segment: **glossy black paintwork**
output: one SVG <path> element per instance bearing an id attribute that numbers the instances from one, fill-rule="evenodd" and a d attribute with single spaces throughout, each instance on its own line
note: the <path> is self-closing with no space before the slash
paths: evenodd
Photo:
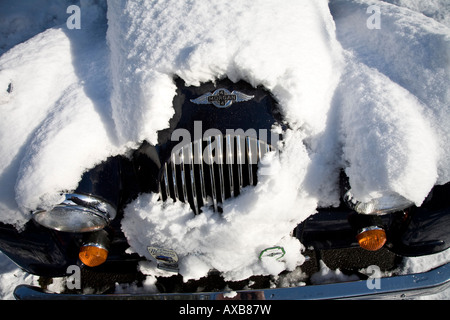
<path id="1" fill-rule="evenodd" d="M 67 234 L 55 231 L 39 226 L 31 221 L 24 226 L 24 230 L 19 231 L 10 225 L 0 224 L 0 250 L 4 253 L 18 265 L 28 272 L 34 274 L 45 276 L 61 276 L 65 275 L 68 266 L 77 264 L 80 235 L 74 234 Z"/>

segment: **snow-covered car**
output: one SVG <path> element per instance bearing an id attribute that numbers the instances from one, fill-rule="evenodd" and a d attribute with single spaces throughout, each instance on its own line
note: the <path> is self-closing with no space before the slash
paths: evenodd
<path id="1" fill-rule="evenodd" d="M 235 197 L 256 187 L 258 183 L 258 165 L 266 153 L 274 152 L 268 139 L 252 136 L 249 130 L 256 127 L 261 133 L 277 122 L 276 102 L 267 91 L 242 82 L 236 83 L 224 80 L 187 88 L 182 81 L 178 80 L 179 88 L 174 103 L 179 116 L 169 131 L 162 131 L 157 146 L 145 143 L 129 157 L 119 156 L 111 158 L 86 173 L 75 192 L 65 194 L 65 201 L 49 210 L 33 211 L 33 219 L 21 233 L 7 226 L 2 227 L 2 250 L 28 272 L 52 277 L 66 275 L 69 265 L 78 265 L 84 268 L 100 268 L 101 272 L 116 274 L 131 270 L 144 260 L 154 261 L 157 268 L 176 275 L 179 271 L 178 254 L 169 247 L 149 247 L 160 243 L 150 238 L 148 245 L 149 258 L 127 253 L 128 245 L 127 238 L 122 231 L 120 222 L 124 219 L 124 207 L 144 193 L 149 195 L 164 208 L 165 201 L 170 207 L 178 202 L 188 205 L 178 210 L 189 211 L 192 219 L 197 215 L 218 213 L 211 223 L 221 224 L 227 221 L 220 221 L 228 199 Z M 296 226 L 290 233 L 311 251 L 325 251 L 344 248 L 363 248 L 370 251 L 380 250 L 383 246 L 399 256 L 419 256 L 433 254 L 447 249 L 450 241 L 448 233 L 450 201 L 446 195 L 450 192 L 450 184 L 435 187 L 420 208 L 391 196 L 365 203 L 354 201 L 344 172 L 341 176 L 342 199 L 339 207 L 318 208 L 318 212 Z M 449 272 L 446 266 L 426 276 L 424 282 L 410 287 L 418 279 L 395 277 L 385 279 L 378 292 L 367 286 L 363 277 L 358 282 L 339 284 L 331 291 L 326 285 L 285 289 L 262 290 L 263 295 L 255 295 L 259 290 L 240 290 L 239 295 L 280 299 L 339 298 L 350 296 L 409 296 L 405 291 L 417 294 L 437 292 L 447 285 Z M 284 247 L 279 245 L 261 249 L 259 261 L 279 262 L 286 253 Z M 218 118 L 229 133 L 225 134 L 215 131 L 216 135 L 200 135 L 200 139 L 187 142 L 190 135 L 194 136 L 195 124 L 202 123 L 204 132 L 212 128 L 217 130 Z M 359 258 L 356 252 L 354 258 L 348 257 L 348 270 L 355 270 L 375 264 L 385 264 L 384 258 L 370 258 L 362 263 L 351 261 Z M 25 286 L 18 288 L 16 295 L 20 298 L 52 298 L 38 289 Z M 204 98 L 197 104 L 198 97 L 220 97 L 222 89 L 233 102 L 229 107 L 214 106 Z M 159 298 L 178 298 L 183 292 L 162 292 L 148 297 Z M 167 138 L 181 128 L 185 138 L 179 142 Z M 203 300 L 205 296 L 220 298 L 222 293 L 197 293 L 193 296 Z M 233 96 L 243 94 L 248 101 L 238 102 Z M 263 231 L 255 221 L 244 229 L 255 227 Z M 62 298 L 72 298 L 77 296 L 63 294 Z M 199 253 L 189 252 L 183 259 Z M 149 234 L 159 234 L 149 229 Z M 139 299 L 147 295 L 137 294 Z M 175 223 L 167 228 L 179 225 Z"/>
<path id="2" fill-rule="evenodd" d="M 450 203 L 450 158 L 445 151 L 450 143 L 450 135 L 445 120 L 450 118 L 448 89 L 449 85 L 448 50 L 450 32 L 444 18 L 439 22 L 396 3 L 359 0 L 259 2 L 240 1 L 232 6 L 222 1 L 193 1 L 85 3 L 80 12 L 86 12 L 81 29 L 52 28 L 3 54 L 0 60 L 0 83 L 8 87 L 0 98 L 10 123 L 19 123 L 14 130 L 4 121 L 1 140 L 6 152 L 2 159 L 2 182 L 14 175 L 16 181 L 4 183 L 0 217 L 0 250 L 27 272 L 45 277 L 63 277 L 76 265 L 99 291 L 88 295 L 79 287 L 57 295 L 33 286 L 18 286 L 14 294 L 20 299 L 131 298 L 130 293 L 111 293 L 111 287 L 99 285 L 98 280 L 109 279 L 111 284 L 152 277 L 159 291 L 134 293 L 135 298 L 260 299 L 300 299 L 397 297 L 438 292 L 450 286 L 450 268 L 447 261 L 423 273 L 403 274 L 398 271 L 400 258 L 437 254 L 450 248 Z M 311 267 L 310 276 L 318 272 L 323 261 L 352 274 L 351 281 L 319 285 L 303 273 Z M 31 79 L 20 76 L 32 66 L 50 72 L 49 84 L 37 84 Z M 385 48 L 394 43 L 396 48 L 410 53 L 421 47 L 421 57 L 396 59 Z M 39 96 L 48 91 L 46 99 L 35 99 L 37 110 L 27 111 L 34 95 Z M 281 277 L 289 283 L 273 289 L 273 277 Z M 373 268 L 379 271 L 376 286 L 370 286 Z M 28 63 L 23 54 L 30 50 L 35 59 Z M 381 33 L 378 18 L 390 32 Z M 58 66 L 66 66 L 62 77 Z"/>

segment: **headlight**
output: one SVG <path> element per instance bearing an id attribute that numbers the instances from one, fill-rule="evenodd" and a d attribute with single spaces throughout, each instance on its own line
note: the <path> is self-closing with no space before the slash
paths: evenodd
<path id="1" fill-rule="evenodd" d="M 362 202 L 355 199 L 352 193 L 351 189 L 345 193 L 343 198 L 347 205 L 352 209 L 359 213 L 364 214 L 383 214 L 400 211 L 413 205 L 413 203 L 405 198 L 393 192 L 388 193 L 384 194 L 380 197 L 372 199 L 367 202 Z"/>
<path id="2" fill-rule="evenodd" d="M 116 214 L 116 209 L 108 203 L 92 196 L 77 194 L 66 194 L 64 201 L 50 210 L 38 210 L 33 213 L 33 219 L 39 224 L 51 229 L 67 232 L 88 232 L 102 229 L 109 224 L 110 220 L 114 219 Z"/>

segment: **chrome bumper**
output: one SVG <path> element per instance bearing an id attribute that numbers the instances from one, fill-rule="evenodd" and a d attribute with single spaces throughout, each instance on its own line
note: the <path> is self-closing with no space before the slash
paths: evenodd
<path id="1" fill-rule="evenodd" d="M 403 299 L 439 293 L 450 288 L 450 262 L 435 269 L 422 273 L 404 275 L 368 280 L 373 282 L 379 280 L 375 288 L 370 289 L 371 285 L 365 280 L 318 285 L 271 289 L 237 291 L 232 294 L 228 292 L 188 293 L 129 294 L 58 294 L 45 291 L 40 288 L 26 285 L 20 285 L 14 290 L 14 295 L 17 300 L 228 300 L 315 300 L 338 299 Z"/>

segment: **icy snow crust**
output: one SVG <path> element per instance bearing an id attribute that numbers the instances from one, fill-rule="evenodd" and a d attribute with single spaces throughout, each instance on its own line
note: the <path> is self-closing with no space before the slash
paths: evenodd
<path id="1" fill-rule="evenodd" d="M 174 75 L 181 76 L 189 86 L 225 77 L 264 86 L 274 94 L 290 127 L 285 133 L 285 143 L 280 154 L 271 153 L 263 162 L 264 175 L 260 175 L 258 185 L 226 203 L 222 215 L 208 210 L 195 217 L 187 205 L 180 203 L 159 203 L 156 195 L 143 194 L 126 208 L 122 226 L 131 246 L 129 250 L 151 259 L 147 245 L 174 249 L 180 255 L 180 272 L 186 280 L 199 278 L 213 268 L 221 271 L 228 280 L 239 280 L 255 274 L 276 274 L 286 269 L 291 270 L 303 263 L 302 246 L 290 233 L 296 225 L 314 213 L 318 206 L 338 204 L 338 168 L 345 168 L 357 198 L 365 200 L 391 190 L 420 205 L 433 185 L 450 181 L 449 132 L 449 9 L 444 1 L 434 1 L 426 8 L 417 1 L 332 0 L 329 9 L 327 1 L 252 1 L 172 1 L 160 2 L 110 1 L 107 8 L 92 1 L 81 1 L 82 30 L 68 30 L 65 24 L 49 29 L 14 47 L 0 57 L 0 221 L 22 227 L 29 219 L 29 211 L 40 207 L 51 207 L 60 201 L 60 191 L 74 190 L 83 172 L 111 155 L 125 153 L 145 140 L 155 144 L 158 130 L 166 128 L 173 114 L 172 99 L 175 94 Z M 257 259 L 260 251 L 275 245 L 284 246 L 286 254 L 281 261 Z M 381 30 L 366 27 L 369 5 L 377 5 L 381 11 Z"/>

